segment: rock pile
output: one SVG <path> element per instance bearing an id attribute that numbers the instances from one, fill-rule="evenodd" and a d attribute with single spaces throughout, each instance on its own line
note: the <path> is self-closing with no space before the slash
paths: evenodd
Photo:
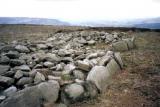
<path id="1" fill-rule="evenodd" d="M 108 45 L 112 44 L 114 50 L 126 50 L 134 48 L 134 39 L 122 39 L 122 35 L 116 33 L 112 33 L 93 31 L 75 31 L 77 32 L 63 33 L 56 33 L 53 37 L 49 37 L 46 41 L 35 41 L 34 43 L 26 42 L 13 42 L 9 44 L 0 43 L 0 107 L 38 107 L 50 105 L 55 105 L 56 101 L 63 103 L 68 104 L 90 98 L 95 98 L 99 92 L 104 91 L 112 77 L 112 75 L 119 71 L 123 68 L 123 63 L 119 52 L 115 52 L 107 50 L 95 49 L 90 48 L 90 46 L 94 46 L 100 42 L 104 42 Z"/>

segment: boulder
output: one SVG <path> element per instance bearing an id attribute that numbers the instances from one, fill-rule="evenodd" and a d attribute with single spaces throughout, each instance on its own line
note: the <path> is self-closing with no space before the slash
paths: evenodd
<path id="1" fill-rule="evenodd" d="M 92 40 L 88 41 L 87 40 L 88 45 L 95 45 L 96 41 Z"/>
<path id="2" fill-rule="evenodd" d="M 37 44 L 37 48 L 39 49 L 43 49 L 41 50 L 46 49 L 49 47 L 47 45 L 43 44 Z"/>
<path id="3" fill-rule="evenodd" d="M 114 58 L 117 63 L 120 67 L 122 69 L 124 65 L 122 60 L 121 57 L 120 53 L 118 52 L 117 51 L 114 55 Z"/>
<path id="4" fill-rule="evenodd" d="M 128 50 L 128 46 L 126 42 L 124 41 L 117 41 L 119 42 L 112 43 L 113 50 L 116 51 L 127 51 Z"/>
<path id="5" fill-rule="evenodd" d="M 90 54 L 85 58 L 90 59 L 97 58 L 98 57 L 98 53 L 93 53 L 91 54 Z"/>
<path id="6" fill-rule="evenodd" d="M 17 45 L 15 48 L 18 52 L 25 53 L 29 53 L 31 51 L 25 46 L 21 45 Z"/>
<path id="7" fill-rule="evenodd" d="M 4 55 L 6 55 L 6 56 L 12 59 L 16 59 L 20 57 L 20 56 L 19 52 L 15 51 L 10 51 Z"/>
<path id="8" fill-rule="evenodd" d="M 98 90 L 96 86 L 93 82 L 89 81 L 84 81 L 86 82 L 82 82 L 82 86 L 83 86 L 85 90 L 84 94 L 84 98 L 93 98 L 97 97 L 98 93 Z"/>
<path id="9" fill-rule="evenodd" d="M 17 88 L 14 86 L 12 86 L 3 91 L 3 94 L 8 97 L 13 95 L 17 92 Z"/>
<path id="10" fill-rule="evenodd" d="M 75 83 L 71 84 L 70 84 L 64 87 L 64 90 L 62 90 L 61 97 L 62 102 L 66 104 L 74 103 L 74 102 L 82 100 L 82 97 L 84 93 L 84 89 L 82 85 Z"/>
<path id="11" fill-rule="evenodd" d="M 90 63 L 86 61 L 82 61 L 80 60 L 76 62 L 77 67 L 82 70 L 86 71 L 90 71 L 92 67 Z"/>
<path id="12" fill-rule="evenodd" d="M 7 87 L 13 84 L 14 83 L 14 79 L 9 77 L 1 76 L 0 77 L 0 86 Z"/>
<path id="13" fill-rule="evenodd" d="M 0 65 L 0 75 L 2 75 L 6 73 L 10 68 L 10 66 L 6 65 Z"/>
<path id="14" fill-rule="evenodd" d="M 0 46 L 0 53 L 5 52 L 11 51 L 15 51 L 15 50 L 14 46 L 10 45 L 3 45 L 5 46 Z"/>
<path id="15" fill-rule="evenodd" d="M 37 84 L 41 82 L 45 81 L 45 77 L 42 73 L 38 72 L 37 72 L 34 79 L 34 83 Z"/>
<path id="16" fill-rule="evenodd" d="M 17 79 L 21 79 L 19 78 L 23 77 L 23 72 L 20 70 L 19 70 L 15 73 L 14 78 Z"/>
<path id="17" fill-rule="evenodd" d="M 106 68 L 110 75 L 112 75 L 121 70 L 120 67 L 115 60 L 116 59 L 111 59 L 109 63 L 107 64 Z"/>
<path id="18" fill-rule="evenodd" d="M 16 85 L 21 86 L 22 86 L 26 84 L 31 84 L 33 80 L 31 77 L 22 77 L 16 84 Z"/>
<path id="19" fill-rule="evenodd" d="M 0 64 L 6 65 L 4 64 L 9 64 L 10 60 L 7 56 L 1 55 L 0 58 Z"/>
<path id="20" fill-rule="evenodd" d="M 79 70 L 75 70 L 74 69 L 73 74 L 76 79 L 83 80 L 85 79 L 85 74 Z"/>
<path id="21" fill-rule="evenodd" d="M 0 102 L 0 107 L 40 107 L 45 103 L 53 103 L 58 99 L 58 95 L 60 86 L 59 86 L 58 82 L 52 80 L 52 81 L 45 82 L 40 84 L 36 86 L 28 87 L 22 90 L 15 93 L 14 96 L 12 96 L 8 98 L 1 103 Z"/>
<path id="22" fill-rule="evenodd" d="M 25 64 L 25 61 L 20 59 L 11 59 L 10 61 L 10 65 L 13 66 L 19 66 Z"/>
<path id="23" fill-rule="evenodd" d="M 134 36 L 133 38 L 122 39 L 127 43 L 129 49 L 133 49 L 135 46 L 135 42 L 134 44 L 135 39 Z"/>
<path id="24" fill-rule="evenodd" d="M 106 66 L 112 58 L 111 56 L 106 55 L 102 57 L 99 61 L 99 65 L 102 66 Z"/>
<path id="25" fill-rule="evenodd" d="M 109 72 L 106 68 L 107 67 L 101 66 L 96 66 L 92 68 L 87 77 L 87 80 L 93 82 L 100 91 L 103 91 L 106 87 L 108 84 L 108 82 L 111 77 L 111 76 Z"/>
<path id="26" fill-rule="evenodd" d="M 44 66 L 49 68 L 54 66 L 54 63 L 47 61 L 45 63 L 44 61 Z"/>
<path id="27" fill-rule="evenodd" d="M 29 72 L 31 70 L 29 66 L 27 65 L 20 65 L 22 66 L 18 66 L 17 69 L 20 70 Z"/>

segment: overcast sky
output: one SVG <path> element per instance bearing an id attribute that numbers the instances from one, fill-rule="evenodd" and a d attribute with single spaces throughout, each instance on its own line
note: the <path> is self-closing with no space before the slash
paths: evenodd
<path id="1" fill-rule="evenodd" d="M 160 16 L 160 0 L 0 0 L 0 17 L 34 17 L 49 18 L 53 18 L 60 19 L 66 21 L 73 21 L 71 22 L 80 21 L 84 21 L 105 20 L 120 20 L 138 18 L 145 18 L 156 17 Z"/>

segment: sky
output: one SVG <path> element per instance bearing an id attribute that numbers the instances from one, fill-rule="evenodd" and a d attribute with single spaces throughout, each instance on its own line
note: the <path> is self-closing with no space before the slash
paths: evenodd
<path id="1" fill-rule="evenodd" d="M 160 0 L 0 0 L 0 17 L 27 17 L 44 18 L 48 18 L 59 19 L 65 21 L 76 22 L 91 21 L 110 20 L 115 20 L 113 21 L 119 20 L 146 18 L 159 17 L 160 15 Z"/>

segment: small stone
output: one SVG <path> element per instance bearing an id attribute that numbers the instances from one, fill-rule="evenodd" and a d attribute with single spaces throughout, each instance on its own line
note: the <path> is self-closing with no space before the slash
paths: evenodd
<path id="1" fill-rule="evenodd" d="M 37 84 L 41 82 L 45 81 L 45 77 L 42 73 L 38 72 L 37 72 L 34 79 L 34 83 Z"/>
<path id="2" fill-rule="evenodd" d="M 6 65 L 0 65 L 0 75 L 2 75 L 6 73 L 10 68 L 10 66 Z"/>
<path id="3" fill-rule="evenodd" d="M 47 61 L 45 63 L 44 61 L 44 66 L 50 68 L 48 67 L 53 67 L 54 65 L 54 63 Z"/>
<path id="4" fill-rule="evenodd" d="M 31 51 L 25 46 L 21 45 L 17 45 L 15 48 L 18 52 L 25 53 L 29 53 Z"/>
<path id="5" fill-rule="evenodd" d="M 10 61 L 10 65 L 13 66 L 19 66 L 25 64 L 25 61 L 20 59 L 11 59 Z"/>
<path id="6" fill-rule="evenodd" d="M 37 44 L 37 48 L 39 49 L 43 49 L 41 50 L 46 49 L 48 48 L 47 45 L 43 44 Z"/>
<path id="7" fill-rule="evenodd" d="M 11 96 L 17 92 L 17 88 L 14 86 L 12 86 L 10 87 L 5 90 L 4 90 L 3 94 L 7 96 L 7 97 Z"/>
<path id="8" fill-rule="evenodd" d="M 87 41 L 88 45 L 95 45 L 96 42 L 93 40 L 89 40 L 91 41 Z"/>
<path id="9" fill-rule="evenodd" d="M 76 62 L 77 67 L 82 70 L 86 71 L 90 71 L 92 67 L 89 62 L 85 61 L 80 61 L 80 60 Z"/>
<path id="10" fill-rule="evenodd" d="M 0 102 L 1 102 L 6 99 L 6 96 L 2 95 L 0 95 Z"/>
<path id="11" fill-rule="evenodd" d="M 6 56 L 12 59 L 16 59 L 20 57 L 20 56 L 19 52 L 15 51 L 10 51 L 4 55 L 6 55 Z"/>
<path id="12" fill-rule="evenodd" d="M 17 79 L 21 79 L 19 78 L 23 77 L 23 72 L 20 70 L 19 70 L 15 73 L 14 78 Z"/>
<path id="13" fill-rule="evenodd" d="M 84 80 L 85 78 L 85 77 L 84 73 L 79 70 L 75 70 L 74 69 L 73 74 L 76 79 Z"/>
<path id="14" fill-rule="evenodd" d="M 31 84 L 33 80 L 31 77 L 22 77 L 16 84 L 16 85 L 21 86 L 27 84 Z"/>
<path id="15" fill-rule="evenodd" d="M 22 65 L 18 67 L 18 69 L 24 71 L 28 71 L 29 72 L 30 71 L 30 67 L 27 65 Z"/>
<path id="16" fill-rule="evenodd" d="M 1 86 L 5 86 L 4 87 L 12 85 L 14 83 L 14 79 L 9 77 L 1 76 L 0 77 L 0 82 Z"/>
<path id="17" fill-rule="evenodd" d="M 0 56 L 0 64 L 9 64 L 10 60 L 7 56 Z"/>

